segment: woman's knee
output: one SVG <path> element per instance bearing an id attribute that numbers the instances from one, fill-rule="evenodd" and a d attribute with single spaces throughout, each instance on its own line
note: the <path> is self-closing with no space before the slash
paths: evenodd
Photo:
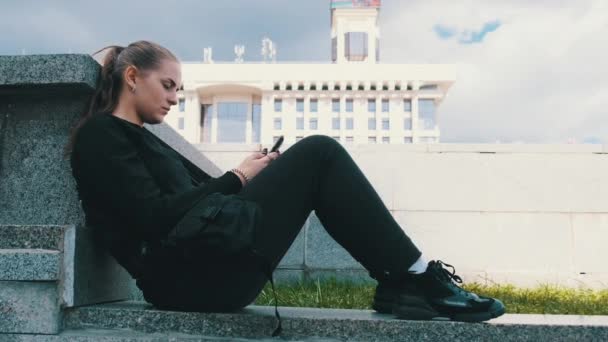
<path id="1" fill-rule="evenodd" d="M 333 138 L 326 135 L 319 134 L 315 134 L 306 137 L 299 141 L 299 144 L 302 144 L 302 146 L 306 146 L 316 151 L 320 151 L 321 155 L 325 155 L 331 151 L 340 150 L 344 151 L 343 146 Z"/>
<path id="2" fill-rule="evenodd" d="M 310 135 L 304 138 L 300 141 L 300 143 L 307 142 L 305 143 L 310 143 L 316 145 L 332 145 L 339 144 L 335 139 L 323 134 L 313 134 L 315 135 Z"/>

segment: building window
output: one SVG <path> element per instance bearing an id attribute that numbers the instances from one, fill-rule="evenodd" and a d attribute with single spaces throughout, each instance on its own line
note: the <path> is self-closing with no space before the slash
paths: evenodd
<path id="1" fill-rule="evenodd" d="M 350 61 L 363 61 L 367 59 L 368 53 L 368 36 L 366 32 L 346 32 L 345 35 L 345 57 Z"/>
<path id="2" fill-rule="evenodd" d="M 406 117 L 408 118 L 404 118 L 404 127 L 402 127 L 406 130 L 411 130 L 412 128 L 412 121 L 410 117 Z"/>
<path id="3" fill-rule="evenodd" d="M 346 143 L 352 143 L 354 141 L 353 136 L 347 136 L 346 139 Z"/>
<path id="4" fill-rule="evenodd" d="M 252 106 L 252 142 L 255 143 L 259 143 L 260 142 L 261 130 L 261 104 L 255 102 Z"/>
<path id="5" fill-rule="evenodd" d="M 435 129 L 436 124 L 435 121 L 435 103 L 433 99 L 419 99 L 418 104 L 419 117 L 418 124 L 419 122 L 418 128 L 424 130 L 430 130 Z"/>
<path id="6" fill-rule="evenodd" d="M 383 144 L 387 144 L 390 143 L 390 137 L 382 137 L 382 142 Z"/>
<path id="7" fill-rule="evenodd" d="M 203 104 L 202 106 L 200 123 L 201 127 L 201 133 L 200 142 L 205 143 L 211 143 L 211 122 L 213 110 L 213 106 L 210 104 Z"/>
<path id="8" fill-rule="evenodd" d="M 310 102 L 310 112 L 318 112 L 318 99 L 311 99 Z"/>
<path id="9" fill-rule="evenodd" d="M 382 121 L 382 130 L 390 130 L 390 123 L 388 118 L 383 118 Z"/>
<path id="10" fill-rule="evenodd" d="M 282 99 L 275 98 L 274 101 L 274 111 L 277 112 L 281 112 L 282 110 Z"/>
<path id="11" fill-rule="evenodd" d="M 297 99 L 296 102 L 296 111 L 299 112 L 304 112 L 304 99 Z"/>
<path id="12" fill-rule="evenodd" d="M 345 111 L 348 112 L 353 112 L 353 99 L 346 99 L 345 104 Z"/>
<path id="13" fill-rule="evenodd" d="M 274 118 L 274 128 L 275 130 L 279 130 L 282 129 L 282 119 L 280 118 Z"/>
<path id="14" fill-rule="evenodd" d="M 377 141 L 376 142 L 376 137 L 374 136 L 369 136 L 368 139 L 368 143 L 374 143 L 374 145 Z"/>
<path id="15" fill-rule="evenodd" d="M 422 91 L 434 91 L 438 89 L 438 88 L 437 84 L 429 84 L 427 85 L 423 85 L 419 87 L 419 90 Z"/>
<path id="16" fill-rule="evenodd" d="M 368 112 L 376 112 L 376 100 L 374 99 L 368 99 Z"/>
<path id="17" fill-rule="evenodd" d="M 339 142 L 340 142 L 340 137 L 338 136 L 332 136 L 333 139 Z"/>
<path id="18" fill-rule="evenodd" d="M 332 37 L 332 61 L 334 61 L 334 63 L 337 59 L 337 37 Z"/>
<path id="19" fill-rule="evenodd" d="M 296 136 L 296 142 L 298 142 L 303 139 L 303 136 Z"/>
<path id="20" fill-rule="evenodd" d="M 336 130 L 339 129 L 340 129 L 340 118 L 338 117 L 336 118 L 332 118 L 332 129 Z"/>
<path id="21" fill-rule="evenodd" d="M 376 119 L 374 118 L 368 118 L 368 129 L 371 130 L 376 130 Z"/>
<path id="22" fill-rule="evenodd" d="M 299 130 L 303 130 L 304 128 L 304 119 L 303 117 L 300 117 L 296 118 L 296 129 Z"/>
<path id="23" fill-rule="evenodd" d="M 411 103 L 411 99 L 404 99 L 404 112 L 411 112 L 412 108 Z"/>
<path id="24" fill-rule="evenodd" d="M 409 144 L 412 143 L 412 137 L 404 137 L 404 142 L 405 144 Z"/>
<path id="25" fill-rule="evenodd" d="M 349 130 L 353 130 L 354 128 L 354 118 L 346 118 L 346 129 Z"/>
<path id="26" fill-rule="evenodd" d="M 279 137 L 280 136 L 273 136 L 273 143 L 276 143 L 278 141 Z"/>
<path id="27" fill-rule="evenodd" d="M 179 110 L 180 112 L 184 112 L 185 110 L 185 100 L 184 98 L 180 98 L 179 101 Z"/>
<path id="28" fill-rule="evenodd" d="M 249 104 L 245 102 L 220 102 L 217 107 L 218 131 L 217 142 L 220 143 L 226 142 L 233 143 L 244 143 L 246 135 L 246 124 Z"/>
<path id="29" fill-rule="evenodd" d="M 315 118 L 311 118 L 309 121 L 309 129 L 313 130 L 317 130 L 318 128 L 318 120 Z"/>
<path id="30" fill-rule="evenodd" d="M 382 112 L 389 112 L 389 99 L 382 99 Z"/>
<path id="31" fill-rule="evenodd" d="M 332 112 L 340 112 L 340 99 L 332 99 Z"/>
<path id="32" fill-rule="evenodd" d="M 182 117 L 178 118 L 178 128 L 179 130 L 183 130 L 184 128 L 184 119 L 185 118 Z"/>

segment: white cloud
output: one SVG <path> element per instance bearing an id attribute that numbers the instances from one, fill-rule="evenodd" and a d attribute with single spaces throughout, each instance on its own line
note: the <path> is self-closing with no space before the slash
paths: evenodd
<path id="1" fill-rule="evenodd" d="M 533 142 L 566 142 L 571 136 L 580 141 L 599 138 L 608 144 L 608 46 L 605 42 L 608 35 L 608 2 L 604 0 L 535 2 L 521 1 L 420 1 L 384 3 L 381 15 L 383 61 L 409 63 L 455 63 L 458 69 L 458 78 L 439 111 L 443 141 L 468 142 L 516 141 Z M 458 39 L 440 39 L 434 29 L 435 25 L 456 28 L 457 32 L 478 31 L 487 23 L 498 20 L 501 24 L 497 30 L 486 35 L 480 44 L 459 44 Z"/>

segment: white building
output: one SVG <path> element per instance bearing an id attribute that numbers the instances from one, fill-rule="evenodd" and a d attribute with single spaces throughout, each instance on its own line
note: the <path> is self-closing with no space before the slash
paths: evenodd
<path id="1" fill-rule="evenodd" d="M 440 132 L 438 125 L 437 108 L 454 81 L 454 71 L 451 65 L 380 64 L 378 18 L 381 0 L 330 0 L 331 15 L 332 59 L 331 63 L 285 62 L 278 63 L 272 60 L 273 47 L 265 45 L 270 61 L 254 63 L 244 63 L 239 60 L 239 48 L 235 47 L 237 61 L 230 63 L 213 63 L 210 50 L 205 51 L 205 62 L 181 63 L 184 88 L 180 93 L 179 105 L 172 108 L 165 120 L 191 143 L 253 143 L 270 144 L 283 134 L 287 143 L 293 143 L 308 135 L 321 134 L 333 137 L 341 142 L 358 144 L 377 143 L 398 144 L 424 142 L 439 142 Z"/>

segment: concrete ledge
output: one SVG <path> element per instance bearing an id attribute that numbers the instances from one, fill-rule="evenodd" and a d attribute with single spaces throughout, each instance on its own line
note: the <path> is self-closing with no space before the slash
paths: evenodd
<path id="1" fill-rule="evenodd" d="M 0 249 L 0 280 L 25 281 L 50 281 L 57 280 L 59 277 L 62 259 L 61 253 L 57 251 L 40 249 Z"/>
<path id="2" fill-rule="evenodd" d="M 41 89 L 48 90 L 54 89 L 65 90 L 71 90 L 80 89 L 84 91 L 94 91 L 100 66 L 90 55 L 80 54 L 54 54 L 52 55 L 0 56 L 0 94 L 37 92 Z"/>
<path id="3" fill-rule="evenodd" d="M 262 341 L 268 342 L 285 340 L 286 339 L 268 338 L 257 338 L 253 339 L 228 337 L 219 337 L 177 333 L 172 332 L 168 333 L 144 333 L 135 331 L 128 329 L 89 329 L 66 330 L 57 335 L 29 335 L 22 334 L 0 335 L 0 342 L 103 342 L 152 342 L 205 341 L 228 341 L 232 342 L 255 341 L 259 342 Z M 298 339 L 298 341 L 315 342 L 326 342 L 341 341 L 336 339 L 320 338 L 310 337 L 312 338 Z"/>
<path id="4" fill-rule="evenodd" d="M 428 322 L 396 320 L 393 315 L 379 314 L 370 310 L 320 309 L 280 307 L 280 312 L 283 319 L 283 339 L 298 339 L 318 337 L 346 340 L 369 341 L 449 341 L 494 340 L 608 340 L 608 316 L 507 315 L 487 323 Z M 236 313 L 206 313 L 163 311 L 154 309 L 150 304 L 139 302 L 122 302 L 75 308 L 66 311 L 65 328 L 72 329 L 94 328 L 111 329 L 127 329 L 150 333 L 164 333 L 175 332 L 208 336 L 250 338 L 268 338 L 276 323 L 274 316 L 274 307 L 250 306 Z"/>

